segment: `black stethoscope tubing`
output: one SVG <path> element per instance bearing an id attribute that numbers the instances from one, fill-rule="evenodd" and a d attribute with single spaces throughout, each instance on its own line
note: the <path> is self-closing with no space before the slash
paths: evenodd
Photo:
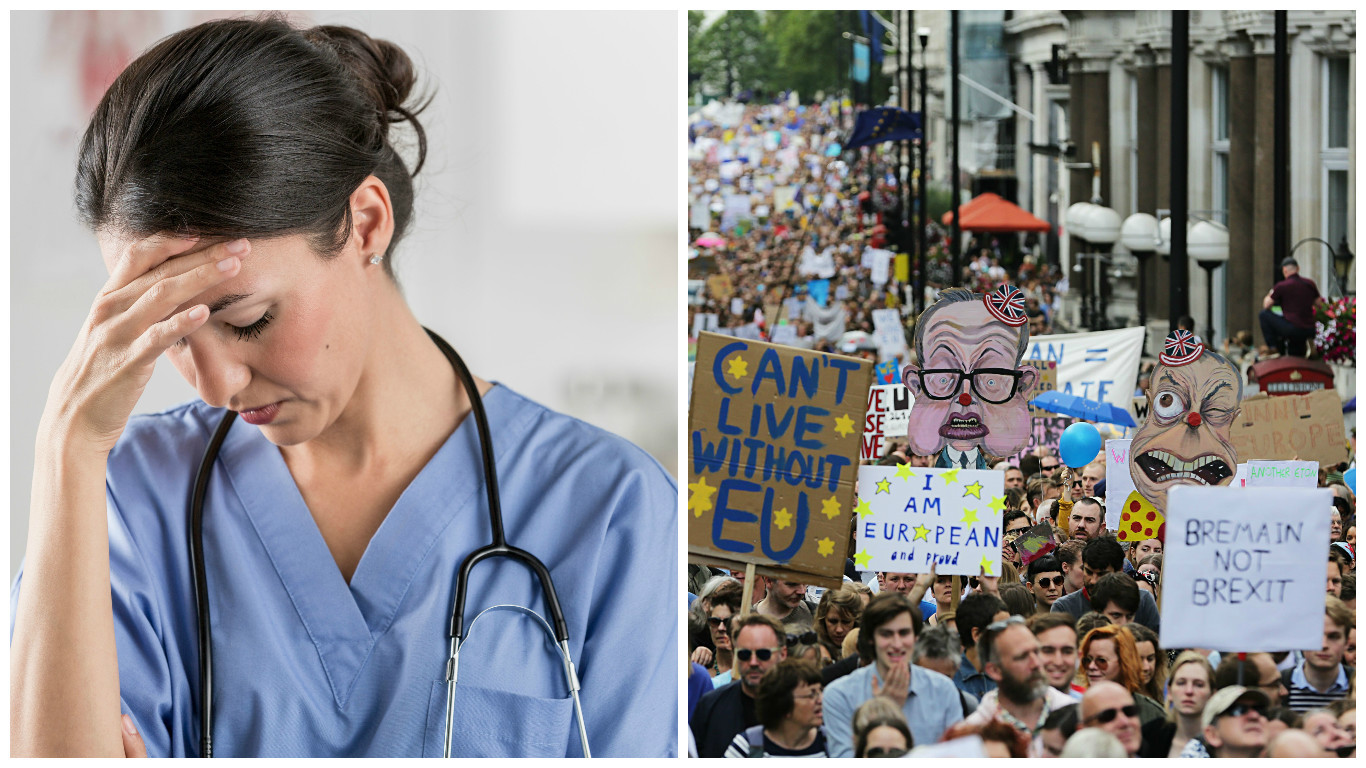
<path id="1" fill-rule="evenodd" d="M 470 372 L 454 349 L 441 337 L 429 329 L 424 329 L 448 360 L 467 393 L 475 420 L 481 452 L 491 531 L 491 543 L 468 555 L 459 568 L 448 636 L 455 648 L 465 640 L 464 612 L 469 575 L 475 565 L 488 558 L 505 557 L 523 562 L 535 572 L 540 581 L 554 628 L 554 638 L 567 653 L 567 626 L 548 568 L 531 553 L 507 544 L 504 532 L 491 436 L 481 396 Z M 200 673 L 201 757 L 212 757 L 213 692 L 211 620 L 203 546 L 203 511 L 213 464 L 237 414 L 229 409 L 219 423 L 206 449 L 197 472 L 189 507 L 191 567 L 198 620 L 199 669 Z M 572 665 L 566 669 L 572 675 Z"/>

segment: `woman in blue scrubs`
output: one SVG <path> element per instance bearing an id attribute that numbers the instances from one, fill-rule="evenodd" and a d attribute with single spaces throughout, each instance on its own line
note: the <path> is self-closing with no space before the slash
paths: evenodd
<path id="1" fill-rule="evenodd" d="M 238 412 L 208 481 L 203 537 L 213 634 L 215 756 L 440 756 L 445 726 L 447 634 L 458 566 L 492 538 L 471 403 L 446 358 L 410 312 L 393 278 L 390 260 L 412 214 L 413 178 L 425 153 L 410 59 L 394 45 L 342 26 L 296 30 L 277 19 L 210 22 L 169 37 L 131 64 L 105 94 L 81 143 L 76 207 L 97 236 L 109 277 L 51 388 L 40 426 L 26 562 L 11 592 L 11 748 L 14 755 L 200 755 L 198 648 L 186 511 L 198 462 L 226 409 Z M 581 685 L 582 708 L 593 756 L 664 756 L 676 754 L 676 485 L 657 463 L 628 442 L 531 402 L 506 386 L 476 379 L 490 423 L 507 540 L 545 562 L 557 588 Z M 459 756 L 576 756 L 582 752 L 560 658 L 531 616 L 494 610 L 472 627 L 461 653 L 451 754 Z M 489 605 L 518 604 L 549 615 L 536 575 L 517 562 L 495 558 L 472 570 L 465 621 Z M 157 360 L 164 353 L 202 398 L 160 414 L 130 417 Z M 390 125 L 405 122 L 416 130 L 420 148 L 412 173 L 389 141 Z"/>

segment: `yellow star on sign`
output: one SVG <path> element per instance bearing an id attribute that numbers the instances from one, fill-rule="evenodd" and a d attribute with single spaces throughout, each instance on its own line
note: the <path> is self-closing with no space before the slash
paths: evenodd
<path id="1" fill-rule="evenodd" d="M 818 545 L 818 554 L 823 557 L 826 557 L 832 554 L 834 549 L 834 542 L 828 536 L 817 541 Z"/>
<path id="2" fill-rule="evenodd" d="M 736 379 L 741 379 L 747 375 L 747 362 L 742 358 L 737 356 L 731 359 L 728 365 L 728 375 Z"/>
<path id="3" fill-rule="evenodd" d="M 946 483 L 953 483 L 958 482 L 957 478 L 958 468 L 954 468 L 943 472 L 942 475 Z"/>
<path id="4" fill-rule="evenodd" d="M 700 517 L 706 512 L 712 509 L 711 497 L 718 489 L 708 485 L 705 475 L 699 477 L 698 481 L 688 485 L 690 492 L 689 508 L 696 517 Z"/>
<path id="5" fill-rule="evenodd" d="M 845 437 L 847 437 L 854 432 L 854 421 L 846 414 L 835 419 L 835 424 L 834 431 Z"/>
<path id="6" fill-rule="evenodd" d="M 897 468 L 895 475 L 898 479 L 909 479 L 915 476 L 915 474 L 911 469 L 911 465 L 907 464 L 900 464 Z"/>
<path id="7" fill-rule="evenodd" d="M 965 487 L 964 497 L 971 495 L 979 499 L 981 499 L 980 493 L 982 489 L 980 482 L 974 482 L 974 483 Z"/>
<path id="8" fill-rule="evenodd" d="M 870 504 L 866 500 L 860 499 L 855 509 L 856 513 L 862 518 L 873 514 Z"/>
<path id="9" fill-rule="evenodd" d="M 867 569 L 871 559 L 871 555 L 865 551 L 860 551 L 856 553 L 854 558 L 857 568 L 862 571 Z"/>
<path id="10" fill-rule="evenodd" d="M 988 505 L 995 513 L 1000 514 L 1002 513 L 1005 506 L 1005 501 L 1004 497 L 1000 497 L 992 496 L 992 502 Z"/>
<path id="11" fill-rule="evenodd" d="M 774 522 L 777 528 L 784 529 L 791 524 L 791 514 L 785 508 L 774 511 Z"/>
<path id="12" fill-rule="evenodd" d="M 983 556 L 980 562 L 980 567 L 985 575 L 990 576 L 995 576 L 994 569 L 994 564 L 985 556 Z"/>
<path id="13" fill-rule="evenodd" d="M 833 519 L 841 514 L 840 503 L 833 495 L 822 502 L 822 508 L 821 512 L 829 519 Z"/>
<path id="14" fill-rule="evenodd" d="M 926 527 L 921 525 L 914 528 L 915 536 L 913 540 L 924 540 L 928 541 L 927 535 L 930 530 Z"/>
<path id="15" fill-rule="evenodd" d="M 886 493 L 890 494 L 890 480 L 886 478 L 883 478 L 876 483 L 877 489 L 876 493 Z"/>
<path id="16" fill-rule="evenodd" d="M 970 524 L 978 522 L 977 515 L 976 517 L 977 511 L 973 509 L 964 508 L 964 514 L 961 520 L 962 523 Z"/>

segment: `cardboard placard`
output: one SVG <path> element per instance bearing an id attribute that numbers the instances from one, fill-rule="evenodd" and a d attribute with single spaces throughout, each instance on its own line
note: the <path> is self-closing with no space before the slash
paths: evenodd
<path id="1" fill-rule="evenodd" d="M 861 461 L 876 461 L 886 454 L 888 441 L 904 440 L 912 404 L 910 393 L 902 384 L 888 385 L 877 385 L 870 387 L 860 457 Z"/>
<path id="2" fill-rule="evenodd" d="M 1057 362 L 1052 360 L 1023 360 L 1022 364 L 1031 365 L 1039 371 L 1038 383 L 1030 394 L 1028 399 L 1033 400 L 1045 392 L 1057 390 Z M 1059 414 L 1031 405 L 1029 406 L 1031 417 L 1037 418 L 1055 416 Z"/>
<path id="3" fill-rule="evenodd" d="M 1321 646 L 1325 599 L 1324 564 L 1329 541 L 1332 490 L 1293 488 L 1232 488 L 1180 485 L 1169 491 L 1161 608 L 1161 646 L 1177 648 L 1208 648 L 1223 651 L 1275 651 L 1291 649 L 1316 649 Z"/>
<path id="4" fill-rule="evenodd" d="M 1124 505 L 1127 498 L 1135 489 L 1129 466 L 1129 447 L 1132 439 L 1111 439 L 1105 441 L 1103 453 L 1106 465 L 1105 471 L 1106 487 L 1105 522 L 1107 531 L 1120 531 L 1120 522 Z"/>
<path id="5" fill-rule="evenodd" d="M 754 563 L 762 574 L 834 588 L 842 581 L 862 431 L 858 417 L 865 412 L 872 365 L 859 359 L 704 333 L 699 337 L 689 416 L 688 542 L 690 558 L 732 566 Z"/>
<path id="6" fill-rule="evenodd" d="M 861 570 L 926 573 L 933 564 L 938 575 L 999 575 L 1001 570 L 1002 518 L 1005 505 L 1003 472 L 986 470 L 914 468 L 907 464 L 894 467 L 863 466 L 859 470 L 858 501 L 854 511 L 858 514 L 855 565 Z"/>
<path id="7" fill-rule="evenodd" d="M 1340 398 L 1336 390 L 1322 390 L 1306 395 L 1271 396 L 1259 394 L 1241 401 L 1242 412 L 1234 423 L 1231 435 L 1239 456 L 1245 459 L 1274 460 L 1296 459 L 1317 462 L 1321 466 L 1330 466 L 1348 460 L 1349 455 Z"/>
<path id="8" fill-rule="evenodd" d="M 1247 463 L 1247 487 L 1293 487 L 1314 488 L 1318 487 L 1318 463 L 1311 461 L 1266 461 L 1252 460 Z"/>
<path id="9" fill-rule="evenodd" d="M 712 274 L 706 278 L 707 295 L 719 301 L 726 302 L 733 296 L 734 290 L 731 278 L 728 274 Z"/>

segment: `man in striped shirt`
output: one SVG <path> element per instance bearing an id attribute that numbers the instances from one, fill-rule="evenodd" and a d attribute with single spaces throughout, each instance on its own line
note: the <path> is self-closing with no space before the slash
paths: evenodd
<path id="1" fill-rule="evenodd" d="M 1285 704 L 1292 710 L 1303 711 L 1324 707 L 1348 695 L 1353 670 L 1342 663 L 1349 629 L 1355 626 L 1355 614 L 1339 599 L 1330 595 L 1326 599 L 1322 649 L 1304 652 L 1304 661 L 1292 670 L 1288 670 L 1283 678 L 1289 691 Z"/>

